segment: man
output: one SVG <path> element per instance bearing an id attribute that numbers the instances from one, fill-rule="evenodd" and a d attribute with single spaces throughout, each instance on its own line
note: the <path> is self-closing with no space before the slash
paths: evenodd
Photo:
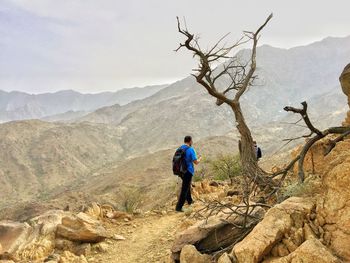
<path id="1" fill-rule="evenodd" d="M 257 146 L 257 142 L 255 141 L 253 141 L 253 143 L 256 155 L 257 160 L 259 161 L 260 158 L 262 158 L 262 153 L 261 148 Z"/>
<path id="2" fill-rule="evenodd" d="M 180 147 L 185 150 L 185 156 L 184 156 L 187 168 L 187 170 L 183 176 L 181 177 L 182 179 L 182 184 L 181 191 L 176 207 L 176 211 L 181 212 L 183 212 L 183 205 L 184 205 L 186 201 L 190 206 L 193 202 L 193 200 L 191 196 L 191 186 L 192 178 L 194 174 L 194 164 L 199 164 L 201 157 L 197 158 L 197 155 L 195 151 L 192 146 L 193 142 L 191 136 L 186 136 L 184 139 L 184 143 L 185 144 Z"/>

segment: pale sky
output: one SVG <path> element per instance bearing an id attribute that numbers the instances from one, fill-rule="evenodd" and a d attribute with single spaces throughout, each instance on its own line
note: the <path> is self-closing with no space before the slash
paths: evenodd
<path id="1" fill-rule="evenodd" d="M 331 36 L 340 37 L 350 35 L 350 0 L 335 0 L 331 1 L 321 0 L 253 0 L 247 1 L 225 0 L 88 0 L 0 0 L 0 90 L 19 90 L 31 93 L 50 92 L 65 89 L 72 89 L 83 92 L 113 91 L 124 88 L 172 82 L 188 76 L 195 63 L 188 52 L 175 53 L 174 50 L 182 38 L 177 32 L 176 23 L 176 16 L 186 18 L 188 28 L 194 33 L 200 33 L 204 47 L 226 33 L 231 32 L 231 39 L 238 39 L 242 30 L 253 30 L 263 22 L 270 12 L 274 12 L 274 18 L 263 33 L 260 43 L 285 48 L 307 44 Z"/>

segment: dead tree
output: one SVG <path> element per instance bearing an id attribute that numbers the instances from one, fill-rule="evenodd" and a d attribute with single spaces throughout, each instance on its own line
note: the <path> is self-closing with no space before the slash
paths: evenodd
<path id="1" fill-rule="evenodd" d="M 305 101 L 301 103 L 302 108 L 298 108 L 287 106 L 284 109 L 285 111 L 300 114 L 310 132 L 309 134 L 299 137 L 290 139 L 288 140 L 293 140 L 306 137 L 307 141 L 302 148 L 299 154 L 282 170 L 274 174 L 272 177 L 276 177 L 282 174 L 281 182 L 283 181 L 289 171 L 297 164 L 298 166 L 298 172 L 299 179 L 302 183 L 305 178 L 304 165 L 304 161 L 307 154 L 311 147 L 318 141 L 330 135 L 338 135 L 335 139 L 331 139 L 327 141 L 327 146 L 324 151 L 324 155 L 329 154 L 335 146 L 337 142 L 342 141 L 346 137 L 350 135 L 350 126 L 345 126 L 331 127 L 322 131 L 315 127 L 312 123 L 308 115 L 307 108 L 309 107 Z"/>
<path id="2" fill-rule="evenodd" d="M 261 32 L 272 18 L 272 13 L 266 20 L 255 32 L 245 31 L 243 37 L 233 44 L 229 46 L 225 45 L 221 46 L 222 42 L 227 35 L 220 39 L 213 47 L 206 51 L 201 48 L 199 44 L 199 38 L 181 26 L 179 18 L 177 18 L 179 32 L 187 38 L 175 51 L 185 48 L 193 53 L 193 56 L 199 60 L 199 67 L 193 71 L 197 72 L 193 75 L 196 79 L 196 81 L 206 89 L 209 94 L 217 99 L 217 105 L 227 104 L 232 110 L 234 114 L 237 128 L 240 134 L 241 140 L 240 154 L 242 163 L 243 174 L 253 180 L 254 183 L 258 185 L 260 189 L 271 188 L 272 181 L 258 165 L 255 151 L 253 147 L 253 140 L 251 132 L 247 124 L 241 108 L 240 100 L 243 95 L 253 83 L 257 76 L 255 75 L 256 67 L 256 56 L 258 40 Z M 243 44 L 252 43 L 252 49 L 248 61 L 242 61 L 233 53 L 243 45 Z M 222 88 L 218 83 L 224 79 L 228 80 L 228 84 Z M 224 62 L 221 66 L 215 67 L 220 63 Z"/>

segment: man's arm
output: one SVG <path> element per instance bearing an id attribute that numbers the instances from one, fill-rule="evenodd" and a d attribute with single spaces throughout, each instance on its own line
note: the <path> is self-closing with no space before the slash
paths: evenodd
<path id="1" fill-rule="evenodd" d="M 196 166 L 197 165 L 199 164 L 201 160 L 201 156 L 200 155 L 198 159 L 197 156 L 197 155 L 194 149 L 193 150 L 192 154 L 193 156 L 193 162 Z"/>

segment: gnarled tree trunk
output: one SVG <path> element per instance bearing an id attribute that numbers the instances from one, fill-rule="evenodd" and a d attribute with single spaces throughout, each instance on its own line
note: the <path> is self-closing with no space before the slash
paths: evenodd
<path id="1" fill-rule="evenodd" d="M 250 130 L 245 121 L 240 104 L 241 97 L 253 83 L 255 79 L 256 61 L 256 50 L 260 33 L 267 24 L 272 19 L 272 13 L 261 26 L 254 32 L 245 31 L 243 37 L 231 46 L 227 47 L 219 47 L 220 42 L 226 37 L 221 38 L 209 51 L 203 51 L 200 47 L 197 37 L 182 28 L 178 18 L 178 31 L 187 38 L 179 47 L 176 51 L 184 47 L 193 52 L 194 56 L 199 58 L 199 68 L 194 70 L 199 73 L 193 75 L 199 83 L 207 90 L 209 94 L 217 99 L 217 106 L 224 104 L 230 106 L 234 113 L 238 131 L 241 137 L 241 143 L 240 152 L 244 176 L 249 179 L 246 184 L 253 182 L 258 185 L 260 189 L 270 188 L 273 184 L 272 181 L 258 165 L 256 155 L 253 146 L 253 139 Z M 249 62 L 241 61 L 234 55 L 232 56 L 228 55 L 239 46 L 250 41 L 254 42 L 253 45 Z M 220 85 L 215 84 L 217 80 L 224 77 L 231 82 L 222 90 L 218 90 Z M 225 60 L 221 67 L 214 68 L 221 60 Z M 233 95 L 229 96 L 231 92 Z"/>

